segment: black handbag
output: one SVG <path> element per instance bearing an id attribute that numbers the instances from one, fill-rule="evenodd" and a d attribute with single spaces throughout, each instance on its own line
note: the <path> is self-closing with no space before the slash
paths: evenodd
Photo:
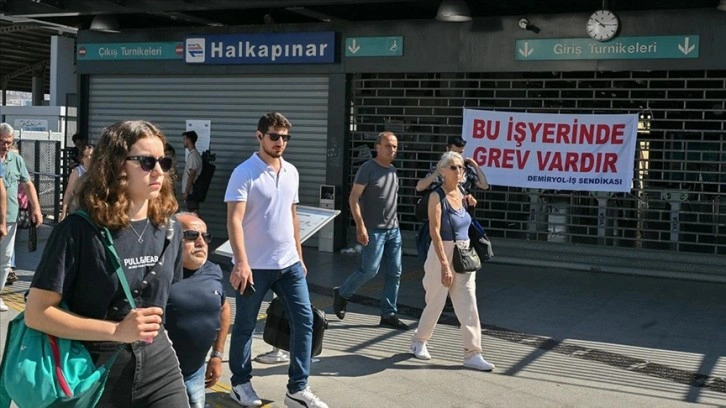
<path id="1" fill-rule="evenodd" d="M 452 260 L 453 268 L 456 273 L 469 273 L 478 271 L 481 267 L 481 261 L 471 242 L 467 248 L 461 248 L 455 242 L 454 247 Z M 455 233 L 450 212 L 448 212 L 449 205 L 445 195 L 442 196 L 442 209 L 447 212 L 452 232 L 452 238 L 455 239 Z"/>
<path id="2" fill-rule="evenodd" d="M 271 302 L 267 310 L 267 316 L 263 334 L 263 340 L 268 344 L 272 346 L 286 351 L 290 351 L 290 323 L 286 314 L 280 298 L 276 296 Z M 313 323 L 312 356 L 318 356 L 322 351 L 324 332 L 328 328 L 328 323 L 324 312 L 313 307 Z"/>
<path id="3" fill-rule="evenodd" d="M 481 261 L 477 253 L 471 245 L 464 249 L 455 244 L 454 246 L 453 261 L 454 272 L 461 273 L 477 272 L 481 267 Z"/>

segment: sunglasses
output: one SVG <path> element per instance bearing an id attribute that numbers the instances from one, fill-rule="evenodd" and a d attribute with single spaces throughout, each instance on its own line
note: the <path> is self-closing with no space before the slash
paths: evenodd
<path id="1" fill-rule="evenodd" d="M 201 235 L 203 239 L 207 244 L 211 243 L 212 239 L 212 235 L 208 233 L 201 233 L 200 231 L 192 230 L 184 230 L 183 233 L 183 238 L 188 241 L 196 241 L 200 235 Z"/>
<path id="2" fill-rule="evenodd" d="M 158 162 L 163 172 L 168 172 L 171 168 L 173 163 L 171 158 L 164 156 L 157 158 L 150 156 L 130 156 L 126 158 L 127 162 L 129 160 L 138 161 L 143 171 L 148 172 L 155 168 L 156 164 Z"/>
<path id="3" fill-rule="evenodd" d="M 451 169 L 449 170 L 456 171 L 462 171 L 464 170 L 464 166 L 452 165 L 448 167 Z"/>
<path id="4" fill-rule="evenodd" d="M 291 136 L 290 134 L 269 133 L 268 133 L 266 133 L 270 138 L 273 141 L 277 141 L 281 138 L 282 138 L 284 142 L 288 142 Z"/>

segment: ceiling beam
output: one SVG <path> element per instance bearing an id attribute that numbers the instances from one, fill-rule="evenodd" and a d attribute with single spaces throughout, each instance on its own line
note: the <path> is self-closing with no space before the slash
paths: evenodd
<path id="1" fill-rule="evenodd" d="M 45 60 L 42 60 L 26 66 L 17 70 L 0 77 L 0 83 L 6 85 L 12 79 L 30 73 L 38 71 L 44 71 L 46 67 L 50 64 L 50 60 L 49 59 Z"/>

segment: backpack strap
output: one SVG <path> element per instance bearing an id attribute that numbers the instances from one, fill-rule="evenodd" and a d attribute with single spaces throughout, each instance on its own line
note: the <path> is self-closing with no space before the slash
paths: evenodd
<path id="1" fill-rule="evenodd" d="M 100 227 L 93 221 L 88 213 L 83 210 L 78 210 L 72 214 L 82 218 L 88 222 L 100 236 L 100 238 L 109 256 L 112 265 L 124 291 L 126 297 L 129 304 L 132 309 L 136 308 L 136 305 L 126 278 L 121 265 L 120 259 L 115 249 L 110 231 L 105 227 Z"/>

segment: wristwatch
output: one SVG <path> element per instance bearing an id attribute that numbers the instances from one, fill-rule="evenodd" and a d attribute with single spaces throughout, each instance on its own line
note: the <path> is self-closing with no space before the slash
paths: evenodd
<path id="1" fill-rule="evenodd" d="M 222 357 L 222 353 L 218 351 L 214 350 L 210 353 L 210 358 L 214 358 L 217 357 L 221 359 Z"/>

